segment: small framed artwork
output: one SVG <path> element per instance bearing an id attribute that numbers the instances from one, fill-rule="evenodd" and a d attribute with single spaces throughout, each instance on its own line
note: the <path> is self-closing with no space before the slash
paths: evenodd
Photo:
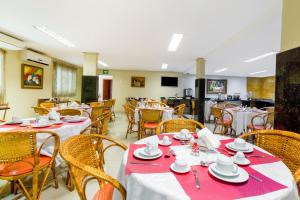
<path id="1" fill-rule="evenodd" d="M 28 89 L 42 89 L 43 87 L 43 68 L 29 65 L 25 64 L 22 64 L 21 71 L 21 88 Z"/>
<path id="2" fill-rule="evenodd" d="M 131 87 L 139 87 L 144 88 L 145 86 L 145 77 L 131 77 Z"/>
<path id="3" fill-rule="evenodd" d="M 227 80 L 220 80 L 208 79 L 207 82 L 207 94 L 219 94 L 217 93 L 226 94 L 227 92 Z"/>

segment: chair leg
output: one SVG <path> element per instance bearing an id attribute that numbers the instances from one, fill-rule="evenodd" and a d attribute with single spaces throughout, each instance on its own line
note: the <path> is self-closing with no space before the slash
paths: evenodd
<path id="1" fill-rule="evenodd" d="M 125 138 L 127 139 L 128 134 L 130 130 L 130 124 L 129 122 L 127 129 L 126 135 Z"/>
<path id="2" fill-rule="evenodd" d="M 217 126 L 217 125 L 216 123 L 213 131 L 213 133 L 215 133 Z"/>
<path id="3" fill-rule="evenodd" d="M 57 190 L 59 186 L 58 187 L 58 182 L 56 172 L 55 166 L 55 162 L 54 162 L 51 167 L 52 175 L 53 173 L 54 185 Z"/>
<path id="4" fill-rule="evenodd" d="M 74 190 L 74 186 L 72 182 L 70 173 L 68 170 L 67 174 L 66 185 L 69 191 L 73 191 Z"/>

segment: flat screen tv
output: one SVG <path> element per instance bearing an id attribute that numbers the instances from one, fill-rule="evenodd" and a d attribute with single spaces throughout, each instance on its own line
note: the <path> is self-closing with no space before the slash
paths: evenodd
<path id="1" fill-rule="evenodd" d="M 176 87 L 178 86 L 178 77 L 161 77 L 161 86 L 165 86 Z"/>

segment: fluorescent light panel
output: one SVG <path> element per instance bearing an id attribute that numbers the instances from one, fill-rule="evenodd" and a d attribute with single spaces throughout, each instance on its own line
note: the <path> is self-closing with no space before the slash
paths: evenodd
<path id="1" fill-rule="evenodd" d="M 263 73 L 268 71 L 266 70 L 261 70 L 263 71 L 259 71 L 250 73 L 252 75 Z"/>
<path id="2" fill-rule="evenodd" d="M 243 61 L 247 63 L 248 63 L 256 61 L 264 58 L 272 55 L 278 53 L 275 51 L 271 51 L 273 52 L 266 53 L 256 57 Z"/>
<path id="3" fill-rule="evenodd" d="M 171 40 L 170 45 L 169 43 L 168 51 L 176 51 L 183 37 L 183 34 L 180 34 L 174 33 Z"/>
<path id="4" fill-rule="evenodd" d="M 44 26 L 32 26 L 36 29 L 44 33 L 53 38 L 59 42 L 69 47 L 75 47 L 75 45 L 71 42 L 61 36 L 53 31 L 49 29 Z"/>
<path id="5" fill-rule="evenodd" d="M 168 65 L 169 64 L 163 63 L 161 67 L 163 69 L 167 69 Z"/>
<path id="6" fill-rule="evenodd" d="M 217 73 L 218 73 L 228 70 L 228 68 L 224 68 L 220 69 L 215 71 Z"/>
<path id="7" fill-rule="evenodd" d="M 103 66 L 105 67 L 109 67 L 107 66 L 109 65 L 104 62 L 99 60 L 98 63 Z"/>

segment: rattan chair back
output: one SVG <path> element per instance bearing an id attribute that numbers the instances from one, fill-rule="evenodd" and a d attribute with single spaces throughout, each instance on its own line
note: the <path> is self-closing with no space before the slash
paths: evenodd
<path id="1" fill-rule="evenodd" d="M 135 121 L 134 117 L 135 113 L 135 109 L 134 111 L 129 105 L 125 104 L 126 105 L 123 105 L 124 110 L 127 118 L 130 123 L 134 123 Z"/>
<path id="2" fill-rule="evenodd" d="M 96 121 L 104 112 L 106 107 L 102 105 L 103 106 L 92 106 L 91 108 L 91 112 L 90 117 L 92 122 Z"/>
<path id="3" fill-rule="evenodd" d="M 263 123 L 264 129 L 272 129 L 274 124 L 274 112 L 262 112 L 264 113 L 260 113 L 253 116 L 251 120 L 251 124 L 254 129 L 256 126 L 256 122 L 258 121 L 262 121 Z"/>
<path id="4" fill-rule="evenodd" d="M 17 175 L 6 176 L 0 175 L 0 179 L 11 181 L 16 181 L 17 186 L 23 193 L 27 199 L 37 200 L 39 197 L 47 178 L 53 164 L 58 153 L 60 141 L 59 136 L 55 132 L 43 130 L 44 131 L 16 131 L 2 132 L 0 135 L 0 164 L 4 165 L 4 169 L 1 169 L 1 171 L 7 171 L 6 167 L 13 165 L 15 161 L 16 162 L 24 163 L 24 165 L 32 167 L 33 170 L 23 174 Z M 53 153 L 49 164 L 42 167 L 40 165 L 40 152 L 43 147 L 51 142 L 53 146 Z M 32 186 L 32 195 L 24 185 L 22 179 L 28 175 L 33 175 Z M 45 138 L 42 143 L 38 148 L 37 143 L 37 138 L 40 134 L 42 138 Z M 38 180 L 40 174 L 43 169 L 44 173 L 40 182 Z M 33 159 L 32 163 L 24 159 Z"/>
<path id="5" fill-rule="evenodd" d="M 89 104 L 91 107 L 102 106 L 103 104 L 103 102 L 90 102 Z"/>
<path id="6" fill-rule="evenodd" d="M 40 107 L 45 108 L 49 110 L 51 108 L 55 107 L 55 103 L 53 102 L 42 102 L 41 104 L 40 102 Z"/>
<path id="7" fill-rule="evenodd" d="M 223 120 L 222 109 L 221 108 L 216 106 L 212 106 L 211 109 L 211 114 L 214 118 L 215 119 Z"/>
<path id="8" fill-rule="evenodd" d="M 33 107 L 35 113 L 39 115 L 47 115 L 49 112 L 49 110 L 45 108 L 39 107 Z"/>
<path id="9" fill-rule="evenodd" d="M 60 109 L 62 110 L 57 110 L 58 113 L 62 116 L 76 116 L 76 115 L 80 116 L 82 115 L 82 111 L 78 109 Z"/>
<path id="10" fill-rule="evenodd" d="M 139 120 L 145 122 L 160 122 L 162 118 L 163 111 L 162 110 L 150 109 L 140 109 L 139 112 Z"/>
<path id="11" fill-rule="evenodd" d="M 87 200 L 85 191 L 87 184 L 90 180 L 95 179 L 98 181 L 100 189 L 107 183 L 111 184 L 115 188 L 121 193 L 123 199 L 126 199 L 126 191 L 124 187 L 115 179 L 104 172 L 104 168 L 105 152 L 110 148 L 116 146 L 126 150 L 127 148 L 125 145 L 109 137 L 97 134 L 83 134 L 81 135 L 73 136 L 67 139 L 62 145 L 60 152 L 63 158 L 67 161 L 72 178 L 74 181 L 76 189 L 81 200 Z"/>
<path id="12" fill-rule="evenodd" d="M 112 113 L 110 112 L 104 112 L 99 118 L 101 122 L 101 125 L 100 134 L 104 135 L 108 134 L 109 130 L 109 124 L 111 117 Z"/>
<path id="13" fill-rule="evenodd" d="M 204 125 L 201 123 L 197 121 L 190 119 L 178 118 L 176 119 L 171 119 L 163 121 L 159 124 L 156 130 L 156 134 L 166 133 L 179 132 L 183 129 L 187 129 L 191 132 L 195 132 L 197 128 L 202 129 L 204 128 Z"/>
<path id="14" fill-rule="evenodd" d="M 174 114 L 177 115 L 178 118 L 184 117 L 183 116 L 186 104 L 185 106 L 185 104 L 181 104 L 175 107 L 174 108 Z"/>

